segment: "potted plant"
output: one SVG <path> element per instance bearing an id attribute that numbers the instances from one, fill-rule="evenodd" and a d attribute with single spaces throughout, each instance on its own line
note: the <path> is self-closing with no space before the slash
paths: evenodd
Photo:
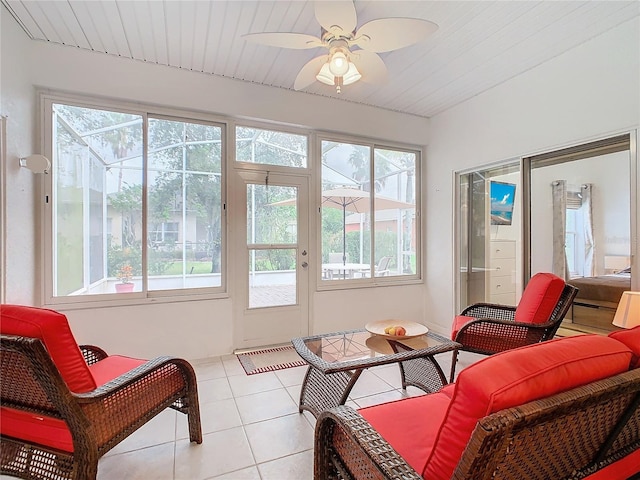
<path id="1" fill-rule="evenodd" d="M 134 285 L 132 281 L 133 270 L 130 264 L 123 264 L 118 272 L 117 277 L 121 282 L 115 285 L 116 291 L 118 293 L 125 293 L 132 292 L 134 288 Z"/>

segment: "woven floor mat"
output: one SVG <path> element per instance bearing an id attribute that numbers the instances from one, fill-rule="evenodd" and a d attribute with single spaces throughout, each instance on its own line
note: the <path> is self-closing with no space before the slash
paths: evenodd
<path id="1" fill-rule="evenodd" d="M 239 354 L 236 355 L 247 375 L 251 375 L 266 372 L 307 365 L 305 363 L 292 346 L 283 346 Z"/>

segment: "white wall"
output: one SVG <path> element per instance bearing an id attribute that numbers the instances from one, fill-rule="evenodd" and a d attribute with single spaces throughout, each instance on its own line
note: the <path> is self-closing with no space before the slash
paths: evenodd
<path id="1" fill-rule="evenodd" d="M 433 313 L 433 328 L 449 330 L 454 310 L 453 289 L 454 285 L 453 190 L 453 172 L 580 143 L 636 128 L 640 125 L 640 19 L 636 18 L 554 59 L 431 119 L 430 142 L 427 149 L 426 212 L 426 243 L 427 281 L 426 310 Z"/>
<path id="2" fill-rule="evenodd" d="M 6 250 L 6 264 L 2 273 L 7 302 L 31 304 L 35 298 L 38 275 L 36 241 L 38 234 L 37 223 L 34 217 L 37 211 L 36 202 L 40 201 L 39 188 L 42 182 L 42 176 L 33 174 L 25 168 L 19 167 L 19 158 L 34 153 L 39 153 L 35 145 L 36 113 L 35 91 L 29 80 L 27 69 L 22 67 L 21 62 L 24 53 L 28 48 L 28 39 L 3 7 L 1 7 L 0 64 L 0 115 L 7 117 L 6 160 L 0 167 L 1 174 L 0 183 L 6 194 L 6 203 L 1 206 L 6 218 L 6 237 L 3 246 Z"/>
<path id="3" fill-rule="evenodd" d="M 11 166 L 3 176 L 7 189 L 7 256 L 7 302 L 39 305 L 40 291 L 38 273 L 43 268 L 36 255 L 40 248 L 40 226 L 37 217 L 40 207 L 33 202 L 39 179 L 26 170 L 17 168 L 19 155 L 41 151 L 42 146 L 34 133 L 37 119 L 35 87 L 208 112 L 223 116 L 259 119 L 328 131 L 334 131 L 420 146 L 427 145 L 428 123 L 427 119 L 283 89 L 278 89 L 85 51 L 43 42 L 30 41 L 4 8 L 0 7 L 2 26 L 2 114 L 9 117 L 8 134 L 9 138 L 8 159 Z M 109 352 L 145 357 L 161 354 L 172 354 L 192 359 L 227 353 L 233 349 L 233 298 L 237 293 L 230 286 L 230 297 L 216 300 L 65 311 L 78 341 L 102 346 Z M 369 321 L 397 312 L 416 320 L 422 319 L 424 304 L 416 299 L 422 297 L 425 285 L 419 285 L 404 289 L 390 287 L 321 293 L 311 312 L 314 332 L 358 327 Z M 228 227 L 231 232 L 236 228 L 232 217 Z M 405 306 L 401 309 L 394 308 L 394 304 Z"/>

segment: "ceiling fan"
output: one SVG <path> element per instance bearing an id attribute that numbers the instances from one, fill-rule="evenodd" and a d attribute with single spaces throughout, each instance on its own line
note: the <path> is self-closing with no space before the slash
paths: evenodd
<path id="1" fill-rule="evenodd" d="M 296 49 L 326 48 L 329 52 L 313 59 L 303 66 L 294 83 L 294 90 L 302 90 L 317 80 L 325 84 L 335 86 L 338 94 L 343 86 L 349 85 L 361 79 L 369 83 L 384 83 L 387 78 L 387 68 L 378 53 L 391 51 L 420 42 L 438 29 L 438 25 L 427 20 L 412 18 L 383 18 L 369 21 L 356 30 L 357 20 L 355 7 L 351 0 L 331 1 L 316 0 L 315 5 L 315 16 L 322 28 L 320 38 L 310 35 L 291 32 L 269 32 L 246 34 L 242 38 L 255 42 L 271 46 Z"/>

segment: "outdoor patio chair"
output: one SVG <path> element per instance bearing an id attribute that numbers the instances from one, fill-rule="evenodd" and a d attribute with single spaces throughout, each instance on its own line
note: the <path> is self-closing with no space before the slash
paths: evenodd
<path id="1" fill-rule="evenodd" d="M 385 256 L 381 258 L 376 266 L 375 271 L 375 276 L 385 276 L 389 275 L 390 271 L 389 269 L 389 265 L 391 261 L 391 257 L 389 256 Z"/>
<path id="2" fill-rule="evenodd" d="M 463 345 L 460 350 L 487 355 L 490 355 L 507 350 L 552 339 L 569 309 L 578 291 L 576 287 L 565 283 L 562 279 L 550 273 L 538 273 L 531 278 L 524 291 L 518 307 L 486 303 L 478 303 L 465 308 L 461 314 L 453 320 L 451 339 Z M 454 380 L 458 351 L 454 351 L 451 368 L 450 381 Z"/>
<path id="3" fill-rule="evenodd" d="M 375 278 L 376 277 L 386 276 L 390 274 L 389 265 L 391 261 L 392 257 L 388 256 L 382 256 L 375 267 L 374 274 Z M 363 273 L 363 276 L 370 277 L 370 271 L 368 271 Z"/>
<path id="4" fill-rule="evenodd" d="M 192 442 L 202 443 L 202 435 L 195 373 L 189 363 L 181 359 L 162 356 L 149 361 L 114 355 L 110 357 L 99 347 L 77 345 L 64 315 L 51 310 L 13 305 L 0 305 L 1 423 L 0 473 L 27 479 L 67 479 L 90 480 L 96 478 L 99 458 L 169 406 L 188 416 L 189 436 Z"/>

